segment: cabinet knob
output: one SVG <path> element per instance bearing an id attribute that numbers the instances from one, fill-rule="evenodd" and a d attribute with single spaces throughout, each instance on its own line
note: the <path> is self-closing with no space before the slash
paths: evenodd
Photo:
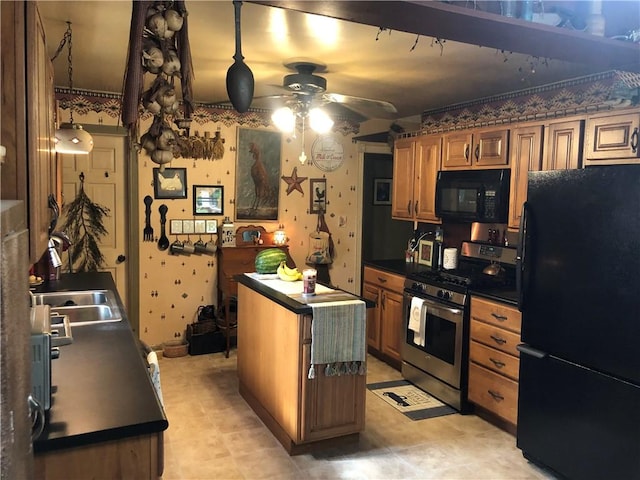
<path id="1" fill-rule="evenodd" d="M 476 161 L 479 160 L 480 154 L 480 148 L 479 144 L 477 144 L 475 150 L 475 155 Z"/>

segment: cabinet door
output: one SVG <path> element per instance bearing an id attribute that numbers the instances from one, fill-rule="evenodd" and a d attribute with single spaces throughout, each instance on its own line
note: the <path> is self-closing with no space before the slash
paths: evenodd
<path id="1" fill-rule="evenodd" d="M 397 361 L 401 360 L 400 354 L 403 337 L 403 323 L 402 319 L 403 313 L 403 298 L 402 294 L 385 290 L 382 290 L 381 306 L 382 310 L 381 314 L 382 332 L 382 352 Z"/>
<path id="2" fill-rule="evenodd" d="M 463 132 L 459 133 L 449 134 L 444 136 L 444 141 L 442 167 L 443 170 L 452 169 L 462 169 L 471 167 L 471 152 L 473 140 L 473 136 L 471 132 Z"/>
<path id="3" fill-rule="evenodd" d="M 403 219 L 412 219 L 414 215 L 413 209 L 414 159 L 415 148 L 413 139 L 403 139 L 396 141 L 394 149 L 393 183 L 392 196 L 392 218 Z"/>
<path id="4" fill-rule="evenodd" d="M 435 191 L 437 175 L 440 168 L 441 161 L 442 141 L 441 136 L 426 136 L 420 138 L 416 141 L 415 152 L 415 164 L 414 195 L 415 205 L 414 209 L 416 219 L 421 221 L 438 222 L 439 220 L 436 215 L 435 210 Z"/>
<path id="5" fill-rule="evenodd" d="M 587 120 L 584 151 L 585 165 L 627 163 L 633 162 L 640 158 L 639 147 L 640 112 L 636 111 L 632 113 L 592 117 Z"/>
<path id="6" fill-rule="evenodd" d="M 368 300 L 375 302 L 377 306 L 367 309 L 367 345 L 379 351 L 381 350 L 381 334 L 380 311 L 380 290 L 376 286 L 365 283 L 363 285 L 363 297 Z"/>
<path id="7" fill-rule="evenodd" d="M 27 64 L 27 122 L 29 134 L 27 140 L 29 188 L 30 201 L 29 206 L 30 260 L 35 263 L 46 249 L 48 240 L 48 230 L 52 211 L 48 207 L 48 194 L 56 194 L 55 156 L 53 143 L 54 133 L 53 69 L 47 54 L 44 28 L 35 2 L 27 2 Z"/>
<path id="8" fill-rule="evenodd" d="M 540 170 L 542 155 L 542 126 L 534 126 L 514 129 L 511 133 L 510 160 L 511 167 L 510 194 L 508 228 L 519 228 L 522 206 L 527 197 L 527 188 L 528 172 Z"/>
<path id="9" fill-rule="evenodd" d="M 499 130 L 483 131 L 479 132 L 474 135 L 473 164 L 479 166 L 504 166 L 508 165 L 509 158 L 507 149 L 508 147 L 508 136 L 509 132 L 507 129 Z"/>
<path id="10" fill-rule="evenodd" d="M 546 130 L 546 145 L 543 163 L 543 170 L 558 170 L 575 169 L 580 168 L 582 149 L 580 145 L 583 122 L 580 120 L 555 123 L 549 125 Z"/>

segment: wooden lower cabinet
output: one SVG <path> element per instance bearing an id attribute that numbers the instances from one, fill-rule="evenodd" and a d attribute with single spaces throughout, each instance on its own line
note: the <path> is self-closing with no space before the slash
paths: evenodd
<path id="1" fill-rule="evenodd" d="M 57 480 L 98 478 L 113 479 L 119 478 L 126 479 L 157 479 L 161 477 L 163 472 L 163 433 L 143 435 L 76 447 L 45 452 L 35 454 L 35 478 L 39 480 Z"/>
<path id="2" fill-rule="evenodd" d="M 400 369 L 401 355 L 401 349 L 403 338 L 403 294 L 405 277 L 369 267 L 364 267 L 363 295 L 366 299 L 376 301 L 376 307 L 367 310 L 367 330 L 368 345 L 371 352 L 381 354 L 388 364 Z"/>
<path id="3" fill-rule="evenodd" d="M 326 377 L 322 371 L 316 371 L 313 379 L 308 378 L 311 349 L 311 315 L 297 314 L 243 285 L 238 285 L 238 354 L 237 367 L 241 395 L 290 454 L 294 453 L 302 447 L 320 441 L 357 434 L 364 429 L 366 382 L 366 375 L 347 375 Z"/>
<path id="4" fill-rule="evenodd" d="M 516 347 L 520 343 L 521 313 L 513 306 L 479 297 L 471 296 L 470 358 L 468 396 L 470 401 L 515 427 L 517 423 L 518 384 L 519 366 L 519 353 Z"/>

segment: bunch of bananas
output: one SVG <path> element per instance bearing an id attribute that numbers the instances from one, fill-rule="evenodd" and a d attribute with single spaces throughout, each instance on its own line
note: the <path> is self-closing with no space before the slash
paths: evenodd
<path id="1" fill-rule="evenodd" d="M 291 281 L 289 282 L 300 280 L 304 277 L 302 274 L 297 268 L 291 269 L 287 267 L 286 262 L 282 261 L 277 269 L 277 274 L 279 279 L 286 281 Z"/>

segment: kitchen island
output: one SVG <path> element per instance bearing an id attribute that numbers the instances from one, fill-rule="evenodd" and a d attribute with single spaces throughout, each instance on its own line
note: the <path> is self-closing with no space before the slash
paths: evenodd
<path id="1" fill-rule="evenodd" d="M 329 376 L 320 368 L 315 368 L 315 377 L 310 379 L 313 309 L 310 304 L 329 300 L 346 302 L 361 299 L 349 293 L 317 286 L 317 295 L 310 300 L 294 293 L 295 285 L 281 285 L 293 288 L 285 293 L 247 275 L 237 275 L 238 289 L 238 373 L 240 394 L 290 454 L 301 453 L 328 440 L 334 445 L 337 439 L 354 440 L 364 428 L 365 410 L 366 375 L 357 373 Z M 293 282 L 298 284 L 301 292 L 301 282 Z M 371 302 L 364 302 L 368 306 L 372 306 Z"/>
<path id="2" fill-rule="evenodd" d="M 163 432 L 168 426 L 167 418 L 148 374 L 139 344 L 130 326 L 110 272 L 93 272 L 62 275 L 60 280 L 49 282 L 37 288 L 36 292 L 100 289 L 115 291 L 122 321 L 72 327 L 73 344 L 60 346 L 60 357 L 52 361 L 52 404 L 43 433 L 34 443 L 35 463 L 35 476 L 39 479 L 66 478 L 159 478 L 162 474 L 162 462 Z"/>

